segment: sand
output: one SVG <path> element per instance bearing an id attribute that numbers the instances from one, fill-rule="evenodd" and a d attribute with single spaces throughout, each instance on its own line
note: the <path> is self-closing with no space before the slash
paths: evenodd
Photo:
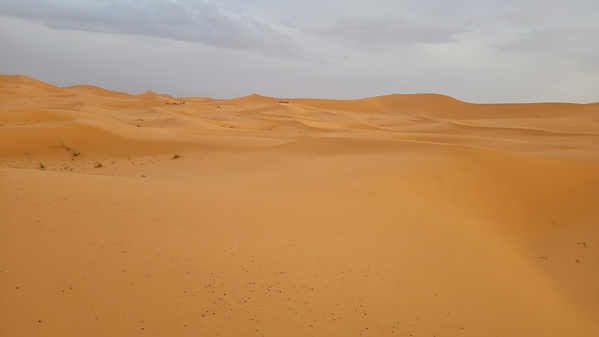
<path id="1" fill-rule="evenodd" d="M 151 92 L 132 95 L 86 85 L 61 88 L 24 76 L 2 75 L 0 83 L 0 336 L 599 336 L 599 104 L 470 104 L 440 95 L 393 95 L 346 101 L 263 97 L 256 95 L 227 100 L 198 97 L 172 97 Z"/>

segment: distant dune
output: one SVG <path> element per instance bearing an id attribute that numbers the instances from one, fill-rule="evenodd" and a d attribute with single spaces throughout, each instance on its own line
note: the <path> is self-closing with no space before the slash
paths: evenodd
<path id="1" fill-rule="evenodd" d="M 222 101 L 205 97 L 172 97 L 150 91 L 135 95 L 84 85 L 60 88 L 22 75 L 0 75 L 0 336 L 558 336 L 599 336 L 599 103 L 473 104 L 436 94 L 395 95 L 349 100 L 265 97 L 257 94 Z"/>

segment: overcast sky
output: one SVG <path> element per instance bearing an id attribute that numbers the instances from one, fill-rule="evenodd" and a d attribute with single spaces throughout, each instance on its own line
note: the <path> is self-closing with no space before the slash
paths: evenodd
<path id="1" fill-rule="evenodd" d="M 227 98 L 257 93 L 278 97 L 356 98 L 397 93 L 440 93 L 471 102 L 523 102 L 546 101 L 599 102 L 599 0 L 324 0 L 219 0 L 0 0 L 0 74 L 20 73 L 61 86 L 87 83 L 113 90 L 139 93 L 150 89 L 176 96 L 205 96 Z"/>

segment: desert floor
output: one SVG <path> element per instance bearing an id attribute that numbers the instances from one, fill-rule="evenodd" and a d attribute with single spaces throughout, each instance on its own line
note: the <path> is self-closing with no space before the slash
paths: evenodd
<path id="1" fill-rule="evenodd" d="M 547 336 L 599 336 L 599 104 L 470 104 L 439 95 L 392 95 L 348 101 L 270 98 L 257 95 L 225 100 L 196 97 L 175 98 L 150 92 L 134 96 L 86 85 L 61 88 L 25 76 L 0 76 L 0 336 Z"/>

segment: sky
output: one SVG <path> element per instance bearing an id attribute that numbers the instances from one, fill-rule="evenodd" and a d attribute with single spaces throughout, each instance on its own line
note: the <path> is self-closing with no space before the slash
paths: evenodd
<path id="1" fill-rule="evenodd" d="M 0 0 L 0 73 L 26 75 L 60 86 L 87 84 L 135 94 L 150 90 L 175 96 L 206 96 L 216 98 L 231 98 L 257 93 L 268 96 L 294 98 L 303 97 L 348 99 L 400 93 L 437 93 L 476 103 L 509 102 L 599 102 L 599 0 L 297 0 L 219 0 Z"/>

